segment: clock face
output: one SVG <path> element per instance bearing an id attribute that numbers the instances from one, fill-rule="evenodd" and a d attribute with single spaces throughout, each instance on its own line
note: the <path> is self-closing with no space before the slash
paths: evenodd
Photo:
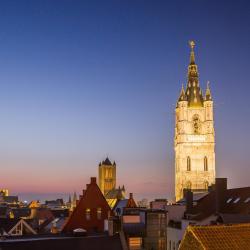
<path id="1" fill-rule="evenodd" d="M 201 127 L 201 123 L 198 115 L 197 114 L 193 116 L 193 128 L 194 134 L 200 134 Z"/>

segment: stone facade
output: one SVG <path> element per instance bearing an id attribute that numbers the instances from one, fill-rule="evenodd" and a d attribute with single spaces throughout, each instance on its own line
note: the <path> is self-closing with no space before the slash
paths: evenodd
<path id="1" fill-rule="evenodd" d="M 174 141 L 175 147 L 175 197 L 177 201 L 183 197 L 183 189 L 190 189 L 194 192 L 203 192 L 209 188 L 207 187 L 215 182 L 215 136 L 214 129 L 213 106 L 213 102 L 209 84 L 207 84 L 207 88 L 204 97 L 199 84 L 198 73 L 198 68 L 195 63 L 194 50 L 194 43 L 190 42 L 191 49 L 190 62 L 188 69 L 188 79 L 186 89 L 182 88 L 181 93 L 176 105 L 175 114 L 175 137 Z"/>

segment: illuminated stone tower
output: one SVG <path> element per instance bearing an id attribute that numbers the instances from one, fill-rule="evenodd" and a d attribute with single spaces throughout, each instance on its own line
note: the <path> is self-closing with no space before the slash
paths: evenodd
<path id="1" fill-rule="evenodd" d="M 191 189 L 194 193 L 203 192 L 209 188 L 207 187 L 215 182 L 215 138 L 213 112 L 213 102 L 211 93 L 208 82 L 204 97 L 200 87 L 198 75 L 198 69 L 195 63 L 194 47 L 195 43 L 191 40 L 190 45 L 191 48 L 190 61 L 188 68 L 188 77 L 186 89 L 182 86 L 180 96 L 177 102 L 175 113 L 175 137 L 174 141 L 175 147 L 175 196 L 177 201 L 183 197 L 183 189 Z"/>
<path id="2" fill-rule="evenodd" d="M 116 185 L 116 164 L 115 162 L 112 164 L 109 159 L 108 156 L 105 161 L 102 161 L 99 165 L 99 187 L 103 194 L 106 195 L 110 190 L 115 189 Z"/>

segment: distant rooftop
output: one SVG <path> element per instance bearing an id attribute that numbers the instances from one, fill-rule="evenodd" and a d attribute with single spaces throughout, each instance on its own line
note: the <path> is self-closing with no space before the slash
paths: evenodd
<path id="1" fill-rule="evenodd" d="M 29 249 L 42 250 L 46 249 L 47 250 L 53 250 L 57 249 L 64 250 L 100 250 L 100 245 L 102 250 L 123 250 L 120 238 L 118 234 L 113 236 L 103 235 L 96 235 L 92 236 L 78 237 L 62 235 L 54 235 L 27 237 L 17 237 L 7 238 L 3 240 L 0 240 L 0 246 L 1 250 L 25 250 Z"/>

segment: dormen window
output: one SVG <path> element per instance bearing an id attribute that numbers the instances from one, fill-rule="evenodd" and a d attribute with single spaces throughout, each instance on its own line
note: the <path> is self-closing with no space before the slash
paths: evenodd
<path id="1" fill-rule="evenodd" d="M 191 171 L 191 160 L 189 156 L 187 158 L 187 171 Z"/>
<path id="2" fill-rule="evenodd" d="M 91 218 L 91 214 L 90 216 L 91 211 L 90 208 L 87 208 L 85 212 L 86 220 L 90 220 Z"/>
<path id="3" fill-rule="evenodd" d="M 204 158 L 204 171 L 208 171 L 208 161 L 206 155 Z"/>

